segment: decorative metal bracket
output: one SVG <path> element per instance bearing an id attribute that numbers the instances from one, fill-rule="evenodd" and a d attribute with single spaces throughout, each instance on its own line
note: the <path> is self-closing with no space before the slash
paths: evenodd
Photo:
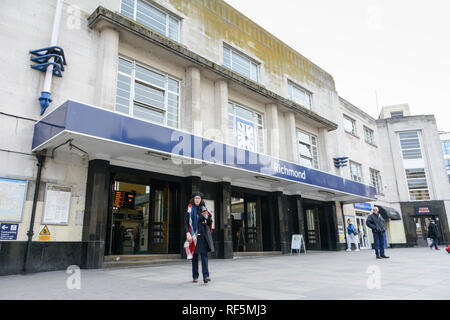
<path id="1" fill-rule="evenodd" d="M 63 49 L 57 46 L 52 46 L 48 47 L 30 51 L 30 55 L 31 54 L 36 56 L 30 58 L 32 62 L 37 62 L 37 64 L 31 66 L 31 68 L 44 72 L 46 72 L 48 65 L 54 65 L 53 71 L 53 75 L 60 77 L 62 77 L 62 71 L 64 71 L 64 65 L 67 65 Z M 49 61 L 52 57 L 54 61 Z"/>

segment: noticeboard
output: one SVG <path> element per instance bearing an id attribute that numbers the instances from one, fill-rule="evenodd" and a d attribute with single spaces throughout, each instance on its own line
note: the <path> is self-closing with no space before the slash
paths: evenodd
<path id="1" fill-rule="evenodd" d="M 71 199 L 71 188 L 69 187 L 56 185 L 47 183 L 46 188 L 44 206 L 44 210 L 43 214 L 42 223 L 44 225 L 52 224 L 57 225 L 65 225 L 69 224 L 69 219 Z"/>
<path id="2" fill-rule="evenodd" d="M 0 178 L 0 221 L 9 222 L 22 222 L 22 217 L 28 184 L 26 180 L 20 180 L 4 178 Z"/>

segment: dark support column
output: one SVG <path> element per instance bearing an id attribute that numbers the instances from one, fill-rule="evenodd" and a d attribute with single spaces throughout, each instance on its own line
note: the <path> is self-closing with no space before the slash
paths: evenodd
<path id="1" fill-rule="evenodd" d="M 331 201 L 326 203 L 326 212 L 331 214 L 332 219 L 331 220 L 329 225 L 330 227 L 330 248 L 329 250 L 337 251 L 340 245 L 339 236 L 336 205 L 335 202 Z"/>
<path id="2" fill-rule="evenodd" d="M 216 249 L 218 258 L 228 259 L 233 258 L 232 228 L 230 216 L 231 212 L 231 184 L 228 182 L 218 182 L 217 185 L 218 194 L 217 197 L 217 208 L 216 221 L 215 223 L 218 234 L 217 243 L 218 245 Z"/>
<path id="3" fill-rule="evenodd" d="M 272 195 L 274 212 L 274 220 L 276 220 L 275 237 L 275 246 L 274 250 L 280 250 L 284 254 L 289 253 L 290 251 L 289 230 L 288 219 L 285 200 L 282 192 L 272 192 L 271 195 Z"/>
<path id="4" fill-rule="evenodd" d="M 295 196 L 297 207 L 297 216 L 299 227 L 299 233 L 303 235 L 303 239 L 307 238 L 306 237 L 305 231 L 304 216 L 302 204 L 300 195 L 295 195 L 294 198 Z"/>
<path id="5" fill-rule="evenodd" d="M 86 200 L 82 239 L 83 243 L 82 268 L 89 269 L 101 268 L 103 265 L 105 240 L 106 234 L 108 207 L 110 187 L 110 174 L 109 161 L 101 160 L 92 160 L 89 162 L 86 194 Z"/>

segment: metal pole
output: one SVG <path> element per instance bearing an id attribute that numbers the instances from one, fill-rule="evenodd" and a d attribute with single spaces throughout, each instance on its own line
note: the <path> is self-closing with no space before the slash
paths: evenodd
<path id="1" fill-rule="evenodd" d="M 38 162 L 37 166 L 38 166 L 34 196 L 33 201 L 32 211 L 30 225 L 29 229 L 27 233 L 28 237 L 28 240 L 25 253 L 23 267 L 23 272 L 26 273 L 27 271 L 27 263 L 28 259 L 31 249 L 31 245 L 33 234 L 35 215 L 37 204 L 38 197 L 39 193 L 39 188 L 40 184 L 42 167 L 45 159 L 45 155 L 36 155 Z"/>

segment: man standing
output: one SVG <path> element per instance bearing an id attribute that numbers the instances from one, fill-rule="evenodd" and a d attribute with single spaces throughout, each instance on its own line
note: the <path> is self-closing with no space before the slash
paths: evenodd
<path id="1" fill-rule="evenodd" d="M 386 225 L 384 220 L 379 213 L 379 208 L 375 206 L 373 208 L 373 213 L 367 218 L 366 225 L 371 228 L 373 233 L 374 239 L 374 246 L 377 259 L 386 258 L 390 258 L 384 254 L 384 238 L 386 229 Z"/>

